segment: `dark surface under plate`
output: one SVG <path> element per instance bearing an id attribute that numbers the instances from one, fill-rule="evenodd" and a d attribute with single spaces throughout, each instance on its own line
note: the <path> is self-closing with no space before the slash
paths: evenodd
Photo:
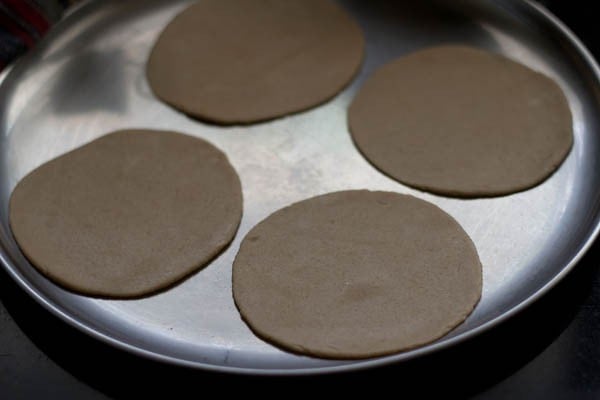
<path id="1" fill-rule="evenodd" d="M 41 307 L 13 282 L 4 270 L 0 270 L 0 398 L 92 398 L 170 395 L 188 393 L 201 396 L 214 389 L 225 391 L 238 388 L 248 393 L 284 395 L 282 391 L 314 394 L 327 386 L 335 390 L 356 388 L 380 392 L 381 388 L 394 395 L 403 395 L 414 391 L 420 396 L 469 397 L 485 399 L 516 398 L 600 398 L 600 273 L 597 260 L 600 253 L 600 244 L 596 243 L 571 274 L 534 305 L 516 317 L 473 340 L 427 357 L 393 366 L 348 374 L 298 378 L 264 378 L 214 374 L 163 365 L 124 353 L 89 337 L 64 323 Z M 600 37 L 595 37 L 593 16 L 583 0 L 566 2 L 558 1 L 541 1 L 571 28 L 596 56 L 600 59 Z"/>

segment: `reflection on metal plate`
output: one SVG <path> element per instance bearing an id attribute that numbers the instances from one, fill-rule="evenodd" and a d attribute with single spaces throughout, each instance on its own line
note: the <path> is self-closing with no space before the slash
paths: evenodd
<path id="1" fill-rule="evenodd" d="M 532 301 L 567 272 L 590 243 L 597 230 L 600 194 L 599 141 L 600 116 L 599 75 L 592 60 L 574 38 L 540 7 L 520 0 L 498 2 L 466 1 L 415 1 L 403 2 L 344 0 L 340 3 L 359 20 L 367 39 L 367 56 L 357 80 L 331 101 L 315 109 L 273 121 L 249 126 L 219 127 L 193 120 L 154 99 L 143 73 L 148 52 L 164 25 L 190 2 L 163 0 L 86 2 L 57 27 L 36 50 L 17 63 L 0 87 L 0 235 L 3 264 L 25 290 L 56 314 L 95 337 L 131 351 L 168 362 L 204 368 L 262 373 L 298 373 L 361 368 L 411 358 L 455 343 L 488 328 Z M 241 240 L 252 226 L 278 208 L 311 196 L 337 190 L 361 188 L 411 193 L 436 204 L 456 218 L 474 240 L 483 264 L 484 287 L 481 302 L 465 323 L 435 343 L 413 351 L 373 360 L 351 361 L 322 360 L 288 354 L 256 338 L 239 317 L 231 296 L 231 265 Z M 43 278 L 22 256 L 10 234 L 7 218 L 8 197 L 17 181 L 40 164 L 114 129 L 136 127 L 176 130 L 207 139 L 225 152 L 241 176 L 245 200 L 242 224 L 233 245 L 206 268 L 170 290 L 148 298 L 129 301 L 98 300 L 69 293 Z M 354 148 L 346 126 L 346 109 L 357 89 L 377 65 L 422 47 L 450 42 L 464 43 L 504 54 L 556 79 L 569 98 L 575 122 L 575 145 L 566 161 L 550 179 L 532 190 L 500 198 L 465 200 L 440 197 L 410 189 L 380 174 Z"/>

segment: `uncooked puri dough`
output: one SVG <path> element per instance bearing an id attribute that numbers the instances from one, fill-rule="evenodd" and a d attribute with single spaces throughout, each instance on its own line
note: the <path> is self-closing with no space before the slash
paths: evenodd
<path id="1" fill-rule="evenodd" d="M 280 347 L 299 353 L 328 358 L 363 358 L 395 353 L 428 343 L 444 335 L 466 318 L 480 298 L 482 279 L 481 265 L 474 244 L 456 221 L 436 206 L 411 196 L 388 192 L 346 191 L 327 194 L 296 203 L 272 214 L 252 229 L 244 239 L 233 265 L 233 295 L 242 317 L 258 336 Z"/>
<path id="2" fill-rule="evenodd" d="M 349 124 L 353 139 L 358 148 L 371 163 L 385 173 L 403 183 L 425 190 L 445 195 L 471 197 L 503 195 L 527 189 L 541 182 L 555 171 L 568 154 L 573 142 L 572 120 L 568 102 L 558 85 L 551 79 L 505 57 L 468 47 L 451 45 L 425 49 L 395 60 L 378 69 L 367 81 L 356 96 L 349 109 Z"/>
<path id="3" fill-rule="evenodd" d="M 158 97 L 183 112 L 202 119 L 225 124 L 257 122 L 304 110 L 324 102 L 342 90 L 359 69 L 363 57 L 364 41 L 360 27 L 338 5 L 326 0 L 278 1 L 261 0 L 202 0 L 183 11 L 162 32 L 153 49 L 147 64 L 147 75 L 151 88 Z"/>
<path id="4" fill-rule="evenodd" d="M 78 293 L 111 297 L 133 297 L 147 294 L 170 285 L 205 265 L 232 240 L 239 224 L 242 212 L 242 194 L 239 178 L 224 154 L 206 141 L 177 133 L 145 130 L 128 130 L 109 134 L 40 166 L 20 181 L 12 193 L 10 201 L 10 225 L 17 243 L 34 266 L 54 281 Z"/>

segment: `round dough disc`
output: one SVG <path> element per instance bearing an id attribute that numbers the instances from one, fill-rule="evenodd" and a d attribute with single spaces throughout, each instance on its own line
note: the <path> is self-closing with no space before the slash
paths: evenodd
<path id="1" fill-rule="evenodd" d="M 252 229 L 244 239 L 233 265 L 233 295 L 241 315 L 255 333 L 266 340 L 291 351 L 326 358 L 363 358 L 388 354 L 410 349 L 430 342 L 446 334 L 469 315 L 480 298 L 482 279 L 481 265 L 474 244 L 456 221 L 436 206 L 411 196 L 388 192 L 347 191 L 327 194 L 302 201 L 275 212 Z"/>
<path id="2" fill-rule="evenodd" d="M 164 30 L 158 39 L 147 63 L 147 76 L 154 93 L 165 102 L 186 113 L 199 118 L 224 124 L 257 122 L 304 110 L 326 101 L 343 89 L 359 69 L 364 54 L 364 39 L 359 25 L 338 6 L 329 1 L 319 0 L 285 1 L 257 0 L 203 0 L 184 10 Z"/>
<path id="3" fill-rule="evenodd" d="M 568 103 L 559 86 L 549 78 L 502 56 L 463 46 L 443 46 L 419 51 L 391 62 L 375 72 L 359 91 L 349 110 L 349 125 L 355 144 L 369 161 L 380 170 L 401 182 L 414 187 L 440 194 L 463 197 L 479 197 L 509 194 L 532 187 L 551 175 L 568 154 L 573 142 L 572 119 Z"/>
<path id="4" fill-rule="evenodd" d="M 12 232 L 21 249 L 34 266 L 51 279 L 70 289 L 84 294 L 111 297 L 134 297 L 147 294 L 170 285 L 203 266 L 219 253 L 234 237 L 242 215 L 242 193 L 239 178 L 224 154 L 206 141 L 177 133 L 145 130 L 130 130 L 111 133 L 46 163 L 36 169 L 19 182 L 11 195 L 9 215 Z"/>

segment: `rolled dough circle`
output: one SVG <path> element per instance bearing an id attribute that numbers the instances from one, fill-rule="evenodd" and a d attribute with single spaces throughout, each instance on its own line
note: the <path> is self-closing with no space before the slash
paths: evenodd
<path id="1" fill-rule="evenodd" d="M 364 54 L 364 40 L 360 27 L 337 4 L 322 0 L 284 1 L 258 0 L 202 0 L 186 9 L 172 20 L 160 35 L 150 55 L 147 66 L 148 81 L 156 96 L 176 108 L 195 117 L 224 124 L 257 122 L 308 109 L 329 99 L 343 89 L 359 69 Z"/>
<path id="2" fill-rule="evenodd" d="M 111 297 L 135 297 L 147 294 L 170 285 L 203 266 L 219 253 L 233 238 L 240 222 L 242 211 L 242 194 L 239 178 L 223 153 L 206 141 L 173 132 L 142 130 L 128 130 L 111 133 L 46 163 L 30 173 L 18 183 L 11 195 L 9 215 L 11 228 L 18 245 L 34 266 L 51 279 L 69 289 L 83 294 Z"/>
<path id="3" fill-rule="evenodd" d="M 299 202 L 275 212 L 252 229 L 244 239 L 233 265 L 233 296 L 242 317 L 257 335 L 276 345 L 294 352 L 327 358 L 363 358 L 389 354 L 413 348 L 431 342 L 449 332 L 469 315 L 480 298 L 482 279 L 481 265 L 474 244 L 456 221 L 436 206 L 411 196 L 387 192 L 371 192 L 362 190 L 330 193 Z"/>
<path id="4" fill-rule="evenodd" d="M 543 181 L 555 171 L 568 154 L 573 142 L 572 119 L 568 103 L 559 86 L 551 79 L 505 57 L 468 47 L 451 45 L 425 49 L 388 63 L 375 72 L 362 87 L 349 108 L 349 126 L 356 146 L 373 165 L 393 178 L 408 185 L 439 194 L 463 197 L 477 197 L 503 195 L 527 189 Z"/>

